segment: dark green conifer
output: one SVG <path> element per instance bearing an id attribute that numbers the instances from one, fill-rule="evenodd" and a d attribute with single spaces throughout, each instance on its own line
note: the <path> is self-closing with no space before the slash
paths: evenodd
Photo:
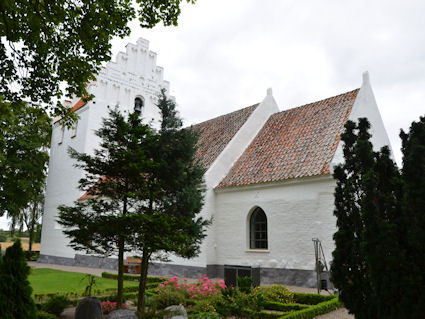
<path id="1" fill-rule="evenodd" d="M 0 264 L 0 314 L 2 319 L 33 319 L 37 318 L 35 305 L 31 295 L 32 289 L 28 280 L 27 279 L 31 268 L 26 264 L 24 252 L 23 252 L 20 241 L 18 239 L 11 247 L 7 248 L 5 255 L 4 255 Z"/>
<path id="2" fill-rule="evenodd" d="M 364 258 L 362 241 L 364 234 L 364 228 L 361 203 L 364 190 L 362 183 L 362 177 L 373 164 L 373 153 L 368 130 L 370 125 L 366 119 L 360 119 L 358 125 L 351 121 L 346 122 L 345 131 L 340 137 L 344 144 L 343 150 L 345 162 L 335 167 L 334 174 L 337 185 L 335 191 L 335 207 L 334 214 L 337 218 L 337 231 L 334 235 L 335 245 L 331 270 L 331 277 L 334 284 L 340 291 L 340 299 L 351 313 L 355 314 L 358 319 L 376 318 L 375 308 L 371 302 L 373 295 L 368 275 L 368 266 Z"/>

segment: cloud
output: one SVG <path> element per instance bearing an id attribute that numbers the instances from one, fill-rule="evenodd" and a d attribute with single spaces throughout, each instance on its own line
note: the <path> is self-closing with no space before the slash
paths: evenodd
<path id="1" fill-rule="evenodd" d="M 419 0 L 395 1 L 340 1 L 336 0 L 316 1 L 312 0 L 286 1 L 270 0 L 266 1 L 244 0 L 198 0 L 196 5 L 183 5 L 178 27 L 159 27 L 149 30 L 139 28 L 137 22 L 132 23 L 132 34 L 130 38 L 114 41 L 113 48 L 115 53 L 123 48 L 127 42 L 135 42 L 139 36 L 149 40 L 151 49 L 158 53 L 158 64 L 165 68 L 165 78 L 171 82 L 171 93 L 176 97 L 180 111 L 187 124 L 199 122 L 261 101 L 265 97 L 267 87 L 273 87 L 274 96 L 282 110 L 345 92 L 361 86 L 361 73 L 366 70 L 370 72 L 373 89 L 398 162 L 401 163 L 400 145 L 398 136 L 400 128 L 408 128 L 413 120 L 417 120 L 424 112 L 425 36 L 424 2 Z"/>

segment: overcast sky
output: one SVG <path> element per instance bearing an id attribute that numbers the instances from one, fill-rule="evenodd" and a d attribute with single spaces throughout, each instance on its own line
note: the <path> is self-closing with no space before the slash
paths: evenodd
<path id="1" fill-rule="evenodd" d="M 132 33 L 129 38 L 113 40 L 113 54 L 123 51 L 128 42 L 135 43 L 140 36 L 150 41 L 150 49 L 158 54 L 157 65 L 164 67 L 165 79 L 171 83 L 171 94 L 175 96 L 185 124 L 192 124 L 260 102 L 265 97 L 267 88 L 271 87 L 275 98 L 281 110 L 301 105 L 346 92 L 361 86 L 363 71 L 369 71 L 371 82 L 382 118 L 390 139 L 397 163 L 401 165 L 399 130 L 407 130 L 412 122 L 425 113 L 425 2 L 420 0 L 388 1 L 292 0 L 198 0 L 195 5 L 183 5 L 178 27 L 157 27 L 151 30 L 141 29 L 136 22 L 131 24 Z M 6 228 L 5 220 L 0 218 L 0 228 Z"/>

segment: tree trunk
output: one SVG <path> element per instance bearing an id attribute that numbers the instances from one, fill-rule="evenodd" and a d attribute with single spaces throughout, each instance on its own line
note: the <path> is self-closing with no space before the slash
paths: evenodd
<path id="1" fill-rule="evenodd" d="M 32 213 L 30 216 L 30 222 L 29 226 L 30 226 L 29 228 L 27 224 L 27 226 L 29 234 L 29 249 L 30 255 L 31 255 L 33 239 L 34 235 L 34 230 L 36 219 L 35 221 L 37 206 L 38 206 L 38 202 L 34 202 Z"/>
<path id="2" fill-rule="evenodd" d="M 117 302 L 117 309 L 121 309 L 123 297 L 123 270 L 124 245 L 124 240 L 122 236 L 119 237 L 118 250 L 118 275 Z"/>
<path id="3" fill-rule="evenodd" d="M 145 293 L 147 277 L 150 254 L 148 253 L 146 248 L 144 248 L 142 257 L 141 266 L 141 272 L 139 284 L 138 297 L 138 304 L 137 309 L 138 313 L 143 313 L 145 309 Z"/>
<path id="4" fill-rule="evenodd" d="M 117 309 L 121 309 L 122 305 L 123 297 L 123 275 L 124 269 L 123 265 L 124 259 L 124 244 L 125 246 L 124 237 L 120 234 L 118 241 L 118 274 L 117 305 Z M 123 209 L 122 213 L 124 217 L 125 216 L 127 212 L 127 199 L 126 195 L 123 199 Z"/>

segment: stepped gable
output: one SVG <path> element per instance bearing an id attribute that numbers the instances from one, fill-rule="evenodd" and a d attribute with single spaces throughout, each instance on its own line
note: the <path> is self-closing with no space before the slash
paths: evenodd
<path id="1" fill-rule="evenodd" d="M 325 175 L 330 173 L 330 165 L 338 144 L 345 123 L 348 119 L 359 89 L 357 89 L 346 93 L 309 104 L 277 113 L 272 115 L 245 151 L 217 187 L 221 188 L 246 185 L 281 181 L 283 180 L 310 176 Z"/>
<path id="2" fill-rule="evenodd" d="M 199 131 L 199 139 L 197 145 L 196 157 L 206 169 L 208 169 L 246 121 L 259 104 L 257 104 L 223 115 L 201 123 L 192 126 L 192 129 Z"/>

